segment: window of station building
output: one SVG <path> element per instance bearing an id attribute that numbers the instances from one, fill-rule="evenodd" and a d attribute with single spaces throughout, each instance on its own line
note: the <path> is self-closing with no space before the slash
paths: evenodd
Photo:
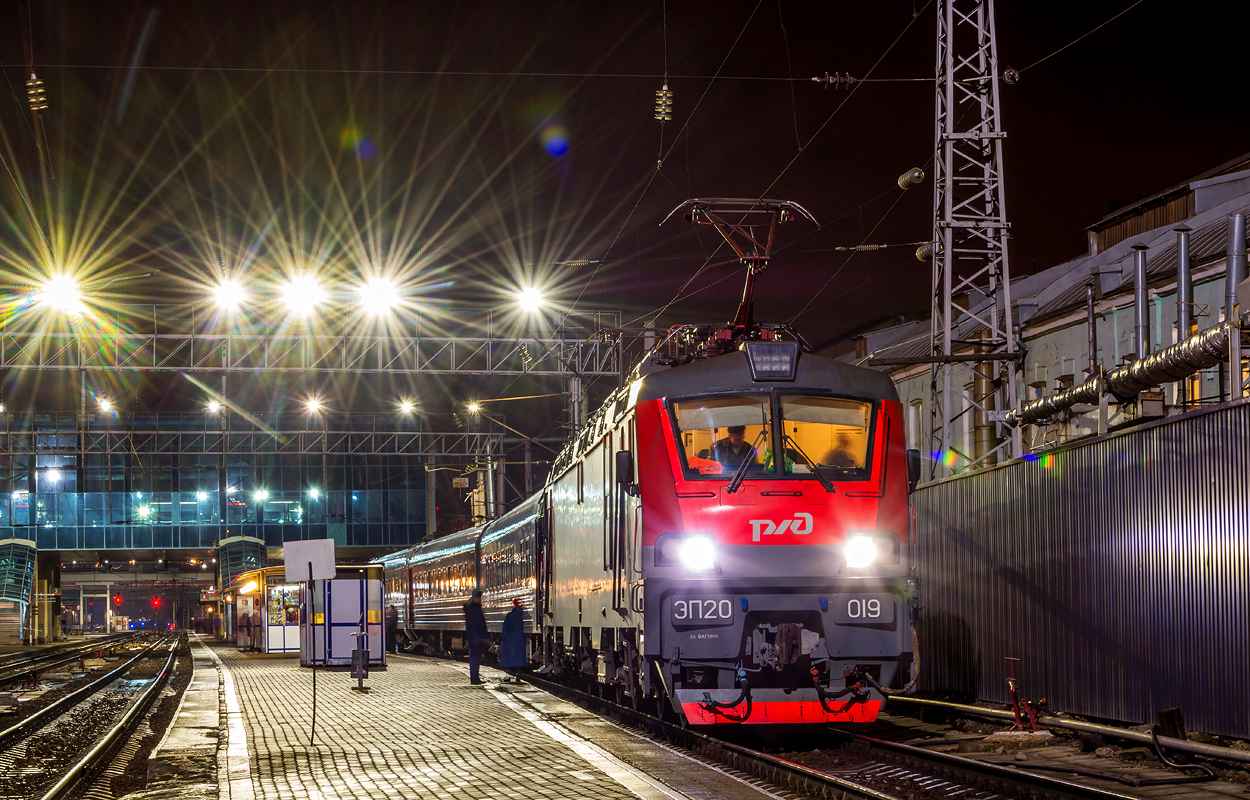
<path id="1" fill-rule="evenodd" d="M 921 418 L 923 411 L 923 400 L 913 400 L 908 407 L 907 429 L 908 435 L 907 439 L 909 448 L 914 449 L 922 449 L 920 440 L 921 422 Z"/>
<path id="2" fill-rule="evenodd" d="M 728 480 L 745 461 L 748 477 L 776 473 L 768 456 L 772 446 L 772 412 L 770 398 L 766 395 L 738 395 L 731 397 L 691 399 L 672 403 L 683 470 L 687 477 L 713 477 Z"/>
<path id="3" fill-rule="evenodd" d="M 862 480 L 867 478 L 870 466 L 870 433 L 874 407 L 868 402 L 826 397 L 782 397 L 782 417 L 786 438 L 785 468 L 787 473 L 800 475 L 812 473 L 809 461 L 829 477 L 844 480 Z"/>

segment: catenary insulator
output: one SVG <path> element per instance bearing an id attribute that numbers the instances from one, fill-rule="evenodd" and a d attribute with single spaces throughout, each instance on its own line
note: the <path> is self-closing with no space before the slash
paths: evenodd
<path id="1" fill-rule="evenodd" d="M 896 181 L 900 189 L 906 190 L 921 183 L 924 179 L 925 175 L 924 171 L 920 168 L 912 168 L 900 175 Z"/>
<path id="2" fill-rule="evenodd" d="M 671 120 L 672 104 L 673 93 L 665 83 L 660 90 L 656 91 L 655 111 L 654 118 L 661 121 L 666 121 Z"/>
<path id="3" fill-rule="evenodd" d="M 935 255 L 941 252 L 941 244 L 936 242 L 930 242 L 919 246 L 915 252 L 916 257 L 919 261 L 924 262 L 932 260 Z"/>
<path id="4" fill-rule="evenodd" d="M 37 78 L 35 74 L 31 72 L 31 77 L 26 83 L 26 87 L 29 105 L 32 111 L 37 111 L 46 110 L 49 108 L 46 97 L 43 81 Z"/>
<path id="5" fill-rule="evenodd" d="M 822 84 L 825 89 L 831 86 L 839 88 L 850 87 L 859 81 L 848 73 L 844 74 L 835 73 L 831 75 L 827 73 L 822 77 L 815 77 L 811 80 Z"/>

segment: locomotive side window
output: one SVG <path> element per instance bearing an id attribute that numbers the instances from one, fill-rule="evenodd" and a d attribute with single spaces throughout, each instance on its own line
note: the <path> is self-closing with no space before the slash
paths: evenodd
<path id="1" fill-rule="evenodd" d="M 677 435 L 684 462 L 683 467 L 688 477 L 709 476 L 729 479 L 744 462 L 748 462 L 748 476 L 775 472 L 769 455 L 772 445 L 772 419 L 770 398 L 766 395 L 739 395 L 731 397 L 688 400 L 673 403 L 677 426 Z"/>
<path id="2" fill-rule="evenodd" d="M 870 455 L 869 445 L 873 408 L 871 403 L 828 397 L 783 397 L 781 407 L 786 443 L 785 472 L 796 475 L 811 474 L 810 462 L 825 475 L 835 480 L 864 480 L 869 477 Z"/>

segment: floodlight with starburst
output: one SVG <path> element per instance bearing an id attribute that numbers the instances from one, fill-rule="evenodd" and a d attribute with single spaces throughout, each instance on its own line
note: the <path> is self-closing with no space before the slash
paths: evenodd
<path id="1" fill-rule="evenodd" d="M 212 287 L 211 292 L 214 303 L 223 310 L 232 310 L 237 308 L 246 300 L 246 292 L 242 284 L 233 280 L 225 280 Z"/>
<path id="2" fill-rule="evenodd" d="M 415 404 L 409 400 L 402 400 L 399 405 L 400 412 L 404 414 L 412 414 L 415 410 Z"/>
<path id="3" fill-rule="evenodd" d="M 319 413 L 323 408 L 324 404 L 319 398 L 309 398 L 304 403 L 306 411 L 314 414 Z"/>
<path id="4" fill-rule="evenodd" d="M 539 310 L 544 304 L 545 300 L 542 292 L 536 288 L 532 287 L 528 287 L 520 291 L 517 296 L 517 302 L 521 309 L 528 312 L 533 312 Z"/>
<path id="5" fill-rule="evenodd" d="M 279 287 L 279 292 L 283 302 L 290 313 L 303 316 L 310 314 L 318 305 L 325 301 L 327 295 L 326 291 L 312 274 L 303 274 L 295 277 Z"/>
<path id="6" fill-rule="evenodd" d="M 376 316 L 388 313 L 394 309 L 400 302 L 400 294 L 398 288 L 394 282 L 387 278 L 373 278 L 358 289 L 359 301 L 362 309 L 368 314 Z"/>
<path id="7" fill-rule="evenodd" d="M 69 314 L 82 314 L 86 309 L 78 282 L 69 275 L 57 274 L 41 284 L 35 296 L 36 302 L 53 310 Z"/>
<path id="8" fill-rule="evenodd" d="M 211 413 L 218 413 L 221 409 L 221 403 L 215 400 L 210 400 L 206 406 L 207 411 Z"/>

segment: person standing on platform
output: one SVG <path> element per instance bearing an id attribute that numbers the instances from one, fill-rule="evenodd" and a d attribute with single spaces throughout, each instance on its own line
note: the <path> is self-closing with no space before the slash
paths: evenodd
<path id="1" fill-rule="evenodd" d="M 385 619 L 385 638 L 386 648 L 388 653 L 398 653 L 396 642 L 399 617 L 396 605 L 390 604 L 386 612 Z"/>
<path id="2" fill-rule="evenodd" d="M 464 607 L 466 643 L 469 649 L 470 669 L 470 684 L 479 685 L 485 683 L 480 679 L 479 672 L 483 648 L 489 641 L 489 635 L 482 607 L 482 589 L 474 589 L 470 600 Z"/>
<path id="3" fill-rule="evenodd" d="M 528 668 L 524 628 L 524 607 L 519 599 L 513 598 L 513 607 L 505 617 L 502 627 L 501 640 L 500 667 L 509 671 L 511 675 L 516 676 L 517 671 Z M 517 683 L 521 682 L 518 676 Z"/>

